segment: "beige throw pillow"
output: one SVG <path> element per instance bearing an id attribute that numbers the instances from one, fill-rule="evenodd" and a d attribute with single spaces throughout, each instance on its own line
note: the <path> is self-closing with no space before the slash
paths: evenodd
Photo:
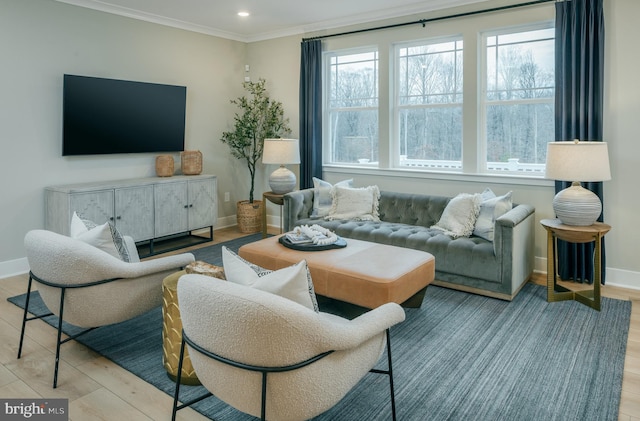
<path id="1" fill-rule="evenodd" d="M 126 262 L 131 262 L 130 254 L 123 237 L 113 224 L 108 222 L 101 225 L 97 225 L 91 221 L 81 219 L 75 211 L 72 216 L 70 228 L 70 237 L 77 239 L 98 248 L 115 257 Z"/>
<path id="2" fill-rule="evenodd" d="M 222 252 L 224 273 L 227 281 L 232 282 L 275 294 L 298 303 L 317 312 L 319 311 L 311 277 L 306 261 L 303 260 L 295 265 L 274 271 L 266 269 L 245 260 L 223 245 Z"/>
<path id="3" fill-rule="evenodd" d="M 482 200 L 478 217 L 475 224 L 473 234 L 489 241 L 494 241 L 494 230 L 495 220 L 507 212 L 512 209 L 512 192 L 510 191 L 502 196 L 496 196 L 494 192 L 488 187 L 482 194 Z"/>
<path id="4" fill-rule="evenodd" d="M 480 194 L 472 194 L 462 193 L 451 199 L 445 208 L 437 224 L 433 225 L 431 228 L 440 230 L 454 238 L 470 236 L 473 232 L 476 220 L 479 213 L 482 198 Z"/>
<path id="5" fill-rule="evenodd" d="M 324 219 L 333 220 L 346 219 L 368 221 L 380 221 L 379 216 L 379 198 L 380 194 L 378 186 L 370 186 L 362 188 L 349 188 L 336 185 L 331 189 L 332 199 L 332 206 L 328 216 Z"/>

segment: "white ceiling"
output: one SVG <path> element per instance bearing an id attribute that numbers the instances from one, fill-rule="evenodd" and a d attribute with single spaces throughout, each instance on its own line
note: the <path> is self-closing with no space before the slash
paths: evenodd
<path id="1" fill-rule="evenodd" d="M 61 2 L 179 28 L 245 42 L 249 42 L 361 23 L 447 8 L 461 5 L 482 2 L 486 0 L 292 0 L 56 0 Z M 246 11 L 250 13 L 249 17 L 242 18 L 236 15 L 240 11 Z"/>

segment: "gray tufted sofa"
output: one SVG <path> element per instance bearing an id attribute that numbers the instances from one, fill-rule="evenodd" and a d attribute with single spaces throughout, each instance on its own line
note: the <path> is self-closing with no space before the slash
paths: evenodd
<path id="1" fill-rule="evenodd" d="M 327 221 L 322 218 L 311 218 L 314 190 L 307 189 L 285 194 L 284 199 L 284 228 L 287 232 L 295 226 L 305 224 L 318 224 L 331 230 L 344 237 L 421 250 L 434 255 L 436 264 L 436 274 L 434 284 L 511 301 L 531 275 L 534 265 L 534 207 L 521 203 L 495 221 L 494 242 L 475 236 L 453 239 L 438 230 L 428 228 L 437 223 L 450 198 L 446 197 L 417 194 L 398 193 L 382 191 L 379 200 L 379 213 L 381 222 L 344 220 Z"/>

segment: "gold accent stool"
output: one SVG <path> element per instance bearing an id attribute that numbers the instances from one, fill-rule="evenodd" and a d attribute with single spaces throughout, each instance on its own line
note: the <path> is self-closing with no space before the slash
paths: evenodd
<path id="1" fill-rule="evenodd" d="M 163 338 L 163 365 L 168 375 L 172 380 L 176 381 L 177 377 L 181 343 L 182 341 L 182 325 L 177 294 L 177 286 L 179 278 L 183 275 L 189 273 L 196 273 L 224 279 L 224 272 L 221 267 L 198 261 L 190 264 L 182 271 L 177 272 L 166 277 L 163 281 L 162 287 L 163 291 L 163 305 L 162 309 L 163 321 L 162 340 Z M 199 385 L 200 383 L 193 368 L 187 349 L 185 349 L 185 355 L 182 368 L 181 383 L 189 385 Z"/>
<path id="2" fill-rule="evenodd" d="M 547 232 L 547 302 L 555 302 L 573 299 L 594 309 L 600 311 L 601 303 L 601 297 L 600 293 L 601 283 L 601 239 L 610 231 L 611 226 L 605 223 L 597 222 L 589 226 L 572 226 L 563 224 L 559 219 L 544 219 L 540 222 Z M 584 243 L 595 242 L 594 261 L 594 270 L 593 289 L 586 291 L 574 291 L 557 284 L 560 279 L 557 272 L 557 243 L 558 239 L 571 243 Z"/>

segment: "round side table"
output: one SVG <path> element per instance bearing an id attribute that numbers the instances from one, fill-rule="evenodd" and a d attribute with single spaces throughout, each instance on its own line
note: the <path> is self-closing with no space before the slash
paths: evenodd
<path id="1" fill-rule="evenodd" d="M 547 232 L 547 302 L 553 302 L 573 299 L 599 311 L 601 300 L 600 292 L 601 276 L 601 239 L 610 231 L 611 226 L 605 223 L 597 222 L 589 226 L 571 226 L 563 224 L 559 219 L 544 219 L 540 222 Z M 593 290 L 585 291 L 574 291 L 557 284 L 559 278 L 557 268 L 557 239 L 572 243 L 595 243 L 594 260 L 594 269 Z"/>

